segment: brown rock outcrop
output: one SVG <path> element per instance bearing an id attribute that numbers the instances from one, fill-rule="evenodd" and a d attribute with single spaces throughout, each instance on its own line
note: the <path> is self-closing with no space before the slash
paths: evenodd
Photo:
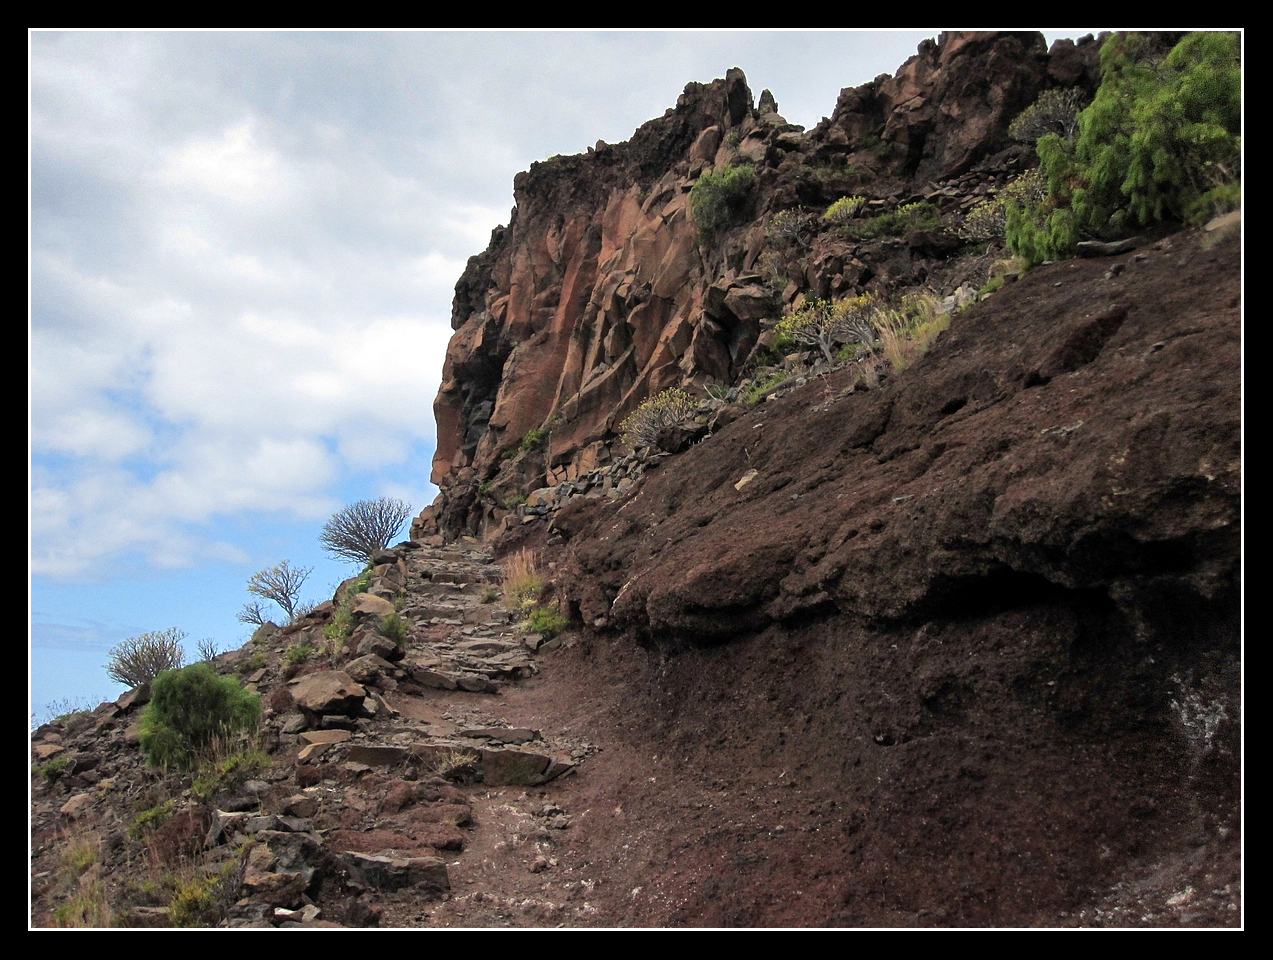
<path id="1" fill-rule="evenodd" d="M 874 620 L 957 615 L 974 607 L 1016 603 L 1020 598 L 1086 594 L 1117 607 L 1128 628 L 1143 639 L 1192 631 L 1231 632 L 1239 561 L 1239 482 L 1240 260 L 1236 237 L 1213 249 L 1183 235 L 1114 262 L 1071 261 L 1036 270 L 997 297 L 956 318 L 929 355 L 895 382 L 865 393 L 852 391 L 848 370 L 758 409 L 645 479 L 640 491 L 593 528 L 575 526 L 575 570 L 566 577 L 586 622 L 597 620 L 681 642 L 710 642 L 833 609 Z"/>
<path id="2" fill-rule="evenodd" d="M 545 485 L 552 470 L 578 471 L 591 445 L 613 440 L 615 426 L 648 396 L 673 385 L 691 389 L 736 382 L 754 350 L 764 322 L 781 317 L 784 299 L 808 288 L 816 296 L 882 282 L 886 273 L 851 266 L 841 251 L 827 251 L 815 271 L 786 293 L 758 272 L 768 214 L 798 204 L 823 205 L 851 191 L 866 191 L 883 201 L 923 191 L 930 182 L 964 174 L 975 164 L 1008 146 L 1007 124 L 1049 84 L 1048 57 L 1040 34 L 954 33 L 925 44 L 896 74 L 842 93 L 833 115 L 808 134 L 784 122 L 770 99 L 756 110 L 744 76 L 737 68 L 710 84 L 691 83 L 668 114 L 643 125 L 628 142 L 535 164 L 515 179 L 516 204 L 509 225 L 495 230 L 487 251 L 471 259 L 455 290 L 452 338 L 435 407 L 438 442 L 432 476 L 443 492 L 416 529 L 436 524 L 446 536 L 490 531 L 510 503 Z M 758 178 L 736 225 L 704 243 L 689 209 L 690 189 L 700 175 L 740 162 L 752 162 Z M 1070 83 L 1092 80 L 1095 44 L 1064 50 Z"/>

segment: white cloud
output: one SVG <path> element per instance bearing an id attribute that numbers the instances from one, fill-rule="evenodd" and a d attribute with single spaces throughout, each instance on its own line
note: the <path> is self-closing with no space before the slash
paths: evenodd
<path id="1" fill-rule="evenodd" d="M 253 121 L 249 118 L 223 131 L 220 137 L 187 143 L 168 151 L 161 175 L 162 181 L 171 188 L 196 190 L 239 207 L 259 210 L 261 205 L 284 206 L 290 197 L 290 180 L 278 155 L 257 142 Z"/>
<path id="2" fill-rule="evenodd" d="M 704 33 L 34 33 L 31 40 L 32 248 L 31 390 L 33 550 L 36 570 L 110 571 L 112 558 L 135 552 L 166 565 L 184 556 L 230 556 L 238 549 L 219 533 L 219 520 L 264 510 L 313 517 L 331 509 L 335 487 L 355 475 L 377 489 L 411 490 L 420 501 L 428 483 L 394 473 L 433 440 L 432 405 L 444 357 L 453 284 L 496 225 L 508 221 L 513 174 L 555 153 L 581 151 L 599 139 L 618 141 L 674 103 L 686 81 L 719 77 L 731 66 L 756 67 L 785 107 L 814 90 L 829 113 L 840 85 L 870 79 L 877 54 L 892 70 L 915 49 L 913 37 L 712 32 Z M 849 62 L 871 73 L 850 79 Z"/>

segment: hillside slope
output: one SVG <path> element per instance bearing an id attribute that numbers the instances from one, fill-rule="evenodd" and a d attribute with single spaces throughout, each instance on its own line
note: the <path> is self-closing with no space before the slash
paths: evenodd
<path id="1" fill-rule="evenodd" d="M 681 919 L 755 923 L 762 917 L 845 924 L 1094 922 L 1111 890 L 1155 874 L 1160 888 L 1105 922 L 1227 924 L 1239 872 L 1240 696 L 1240 253 L 1237 239 L 1181 234 L 1118 260 L 1056 263 L 962 314 L 920 363 L 878 390 L 849 392 L 845 374 L 816 379 L 762 406 L 647 475 L 638 491 L 616 504 L 568 506 L 553 522 L 566 543 L 558 583 L 593 628 L 645 646 L 659 662 L 622 704 L 651 750 L 681 759 L 703 779 L 787 785 L 784 820 L 819 836 L 766 840 L 763 875 L 776 870 L 793 886 L 824 890 L 819 908 L 791 915 L 775 903 L 753 915 L 719 891 L 705 890 Z M 728 883 L 758 882 L 742 869 Z"/>

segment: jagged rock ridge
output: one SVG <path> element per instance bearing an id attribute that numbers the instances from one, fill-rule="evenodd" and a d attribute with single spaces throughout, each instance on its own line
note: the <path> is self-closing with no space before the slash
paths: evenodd
<path id="1" fill-rule="evenodd" d="M 610 459 L 615 426 L 644 399 L 667 387 L 734 383 L 745 370 L 764 329 L 796 296 L 895 289 L 922 281 L 929 248 L 865 250 L 828 238 L 794 262 L 778 267 L 765 228 L 771 213 L 794 208 L 821 210 L 838 197 L 856 191 L 885 208 L 926 196 L 948 211 L 967 203 L 1028 161 L 1029 151 L 1007 138 L 1007 124 L 1048 85 L 1094 85 L 1096 44 L 1059 43 L 1048 53 L 1039 34 L 960 33 L 928 42 L 893 76 L 842 92 L 832 115 L 808 134 L 782 120 L 769 96 L 757 107 L 740 69 L 710 84 L 691 84 L 668 114 L 641 127 L 630 141 L 534 165 L 515 179 L 516 204 L 510 224 L 495 231 L 487 251 L 473 258 L 456 288 L 452 339 L 435 408 L 439 437 L 432 478 L 443 492 L 417 531 L 439 524 L 443 534 L 492 532 L 513 502 L 535 489 L 572 479 Z M 703 242 L 688 210 L 690 186 L 702 175 L 740 161 L 754 164 L 758 179 L 741 223 L 711 242 Z M 537 429 L 547 432 L 546 447 L 516 457 L 525 437 Z"/>

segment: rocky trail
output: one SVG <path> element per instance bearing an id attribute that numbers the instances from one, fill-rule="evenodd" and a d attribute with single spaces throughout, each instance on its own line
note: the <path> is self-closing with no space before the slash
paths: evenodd
<path id="1" fill-rule="evenodd" d="M 514 861 L 528 879 L 558 865 L 553 852 L 570 830 L 571 818 L 553 799 L 552 784 L 595 752 L 593 744 L 526 711 L 527 698 L 500 695 L 533 679 L 560 641 L 522 633 L 500 601 L 500 572 L 489 553 L 472 544 L 431 547 L 386 551 L 369 588 L 352 605 L 366 621 L 353 632 L 360 655 L 309 661 L 299 673 L 286 667 L 288 649 L 318 644 L 326 609 L 300 625 L 216 658 L 219 670 L 243 672 L 267 703 L 264 739 L 274 747 L 269 768 L 209 803 L 184 795 L 167 798 L 158 773 L 145 767 L 137 746 L 138 691 L 69 723 L 46 725 L 33 736 L 33 761 L 60 764 L 57 777 L 35 778 L 33 869 L 37 909 L 55 910 L 59 898 L 56 856 L 71 829 L 99 837 L 106 862 L 162 875 L 201 860 L 216 865 L 241 856 L 241 898 L 228 912 L 230 926 L 305 923 L 370 924 L 501 923 L 506 903 L 520 905 L 507 922 L 583 921 L 597 911 L 585 902 L 566 908 L 581 880 L 527 910 L 526 883 L 512 884 L 506 897 L 492 875 L 492 856 Z M 401 649 L 369 626 L 390 603 L 392 596 L 410 629 Z M 169 909 L 148 906 L 139 887 L 131 923 L 171 925 Z M 136 826 L 138 815 L 165 805 L 175 814 L 143 841 Z M 463 891 L 480 877 L 483 887 L 475 913 Z M 110 882 L 129 883 L 123 869 Z"/>

